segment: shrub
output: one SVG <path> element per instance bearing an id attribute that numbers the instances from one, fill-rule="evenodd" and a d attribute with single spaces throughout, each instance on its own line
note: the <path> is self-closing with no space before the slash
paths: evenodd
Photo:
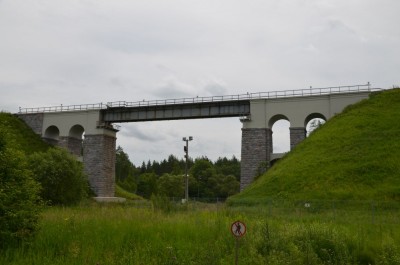
<path id="1" fill-rule="evenodd" d="M 88 190 L 88 183 L 85 175 L 83 172 L 83 167 L 82 163 L 76 160 L 75 157 L 64 150 L 59 148 L 50 148 L 47 152 L 39 153 L 35 153 L 29 157 L 30 168 L 34 173 L 35 178 L 41 183 L 43 188 L 41 194 L 43 199 L 47 201 L 51 204 L 64 205 L 70 205 L 78 203 L 82 199 L 87 196 Z"/>
<path id="2" fill-rule="evenodd" d="M 169 198 L 164 195 L 158 195 L 152 194 L 150 199 L 151 199 L 153 210 L 159 210 L 165 213 L 168 213 L 172 211 L 173 210 L 173 206 Z"/>
<path id="3" fill-rule="evenodd" d="M 158 194 L 160 194 L 167 197 L 172 197 L 181 198 L 184 194 L 185 189 L 184 184 L 184 180 L 182 176 L 173 175 L 167 174 L 162 175 L 157 181 L 158 187 Z"/>
<path id="4" fill-rule="evenodd" d="M 117 180 L 117 184 L 125 190 L 129 192 L 134 193 L 137 191 L 137 184 L 134 177 L 131 175 L 130 175 L 123 180 Z"/>
<path id="5" fill-rule="evenodd" d="M 153 193 L 156 194 L 157 192 L 157 179 L 155 174 L 153 173 L 145 173 L 140 176 L 139 181 L 137 187 L 137 194 L 147 199 L 149 199 Z"/>
<path id="6" fill-rule="evenodd" d="M 32 236 L 37 229 L 39 215 L 41 208 L 41 202 L 39 194 L 40 186 L 32 177 L 31 173 L 28 169 L 24 154 L 12 149 L 6 147 L 3 135 L 0 131 L 0 249 L 13 244 L 19 242 Z"/>

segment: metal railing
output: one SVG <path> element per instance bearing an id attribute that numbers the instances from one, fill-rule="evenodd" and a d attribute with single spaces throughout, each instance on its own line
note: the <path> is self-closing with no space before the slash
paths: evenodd
<path id="1" fill-rule="evenodd" d="M 71 105 L 66 105 L 54 106 L 46 107 L 26 108 L 19 108 L 19 113 L 22 114 L 34 113 L 55 112 L 61 112 L 76 111 L 93 110 L 104 109 L 106 106 L 102 103 L 94 103 L 96 104 L 91 104 Z"/>
<path id="2" fill-rule="evenodd" d="M 335 94 L 370 92 L 383 90 L 380 88 L 372 88 L 369 82 L 364 85 L 343 86 L 320 88 L 315 88 L 311 87 L 307 89 L 277 91 L 263 92 L 249 93 L 236 95 L 214 96 L 205 97 L 183 98 L 159 100 L 147 100 L 131 102 L 123 101 L 108 102 L 107 104 L 102 103 L 78 105 L 44 107 L 34 108 L 19 108 L 19 113 L 31 113 L 54 112 L 75 111 L 90 110 L 94 110 L 110 108 L 141 107 L 155 106 L 174 105 L 218 102 L 239 101 L 244 100 L 267 99 L 285 98 L 296 97 L 315 96 Z"/>

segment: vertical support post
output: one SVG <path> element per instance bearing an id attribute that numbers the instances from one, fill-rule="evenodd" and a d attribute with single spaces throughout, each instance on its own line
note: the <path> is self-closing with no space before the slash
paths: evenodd
<path id="1" fill-rule="evenodd" d="M 99 197 L 114 197 L 115 187 L 115 160 L 116 156 L 115 152 L 116 146 L 116 138 L 117 137 L 103 134 L 97 135 L 85 135 L 83 154 L 84 169 L 88 176 L 90 185 L 95 194 Z"/>
<path id="2" fill-rule="evenodd" d="M 186 147 L 185 152 L 186 150 L 185 159 L 185 201 L 188 202 L 189 198 L 189 188 L 188 171 L 188 140 L 186 140 Z"/>
<path id="3" fill-rule="evenodd" d="M 291 127 L 290 130 L 290 148 L 291 150 L 298 144 L 306 138 L 306 128 L 302 127 Z"/>
<path id="4" fill-rule="evenodd" d="M 183 139 L 182 140 L 187 143 L 186 144 L 184 147 L 185 155 L 185 202 L 188 202 L 189 198 L 189 186 L 188 169 L 188 157 L 189 159 L 188 152 L 188 142 L 193 140 L 193 137 L 191 136 L 187 137 L 189 138 L 183 137 Z"/>
<path id="5" fill-rule="evenodd" d="M 255 176 L 258 174 L 258 170 L 262 163 L 268 163 L 272 152 L 272 130 L 268 128 L 242 128 L 242 134 L 241 157 L 241 171 L 240 190 L 243 190 L 247 186 L 253 181 Z"/>
<path id="6" fill-rule="evenodd" d="M 235 240 L 235 265 L 238 265 L 238 260 L 239 252 L 238 254 L 239 250 L 239 237 L 236 237 Z"/>

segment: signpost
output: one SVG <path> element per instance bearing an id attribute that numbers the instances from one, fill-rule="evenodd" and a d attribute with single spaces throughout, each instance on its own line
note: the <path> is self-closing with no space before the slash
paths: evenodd
<path id="1" fill-rule="evenodd" d="M 232 223 L 231 227 L 231 231 L 236 240 L 235 241 L 235 265 L 239 264 L 238 263 L 238 256 L 239 242 L 239 238 L 245 235 L 245 234 L 247 230 L 246 226 L 243 222 L 239 221 L 236 221 Z"/>

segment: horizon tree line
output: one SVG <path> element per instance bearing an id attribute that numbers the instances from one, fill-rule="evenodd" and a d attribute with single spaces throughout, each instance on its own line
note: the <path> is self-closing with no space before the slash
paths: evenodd
<path id="1" fill-rule="evenodd" d="M 115 168 L 116 182 L 121 187 L 130 192 L 135 193 L 145 198 L 149 198 L 153 195 L 160 195 L 172 198 L 184 198 L 184 181 L 185 159 L 179 159 L 175 156 L 171 154 L 168 158 L 161 161 L 143 161 L 140 166 L 136 166 L 130 161 L 127 153 L 125 153 L 122 147 L 118 146 L 116 150 L 116 164 Z M 240 186 L 240 162 L 234 155 L 232 158 L 220 157 L 214 162 L 206 157 L 192 158 L 188 158 L 189 190 L 189 196 L 192 198 L 204 199 L 202 200 L 218 198 L 224 199 L 239 192 Z"/>

